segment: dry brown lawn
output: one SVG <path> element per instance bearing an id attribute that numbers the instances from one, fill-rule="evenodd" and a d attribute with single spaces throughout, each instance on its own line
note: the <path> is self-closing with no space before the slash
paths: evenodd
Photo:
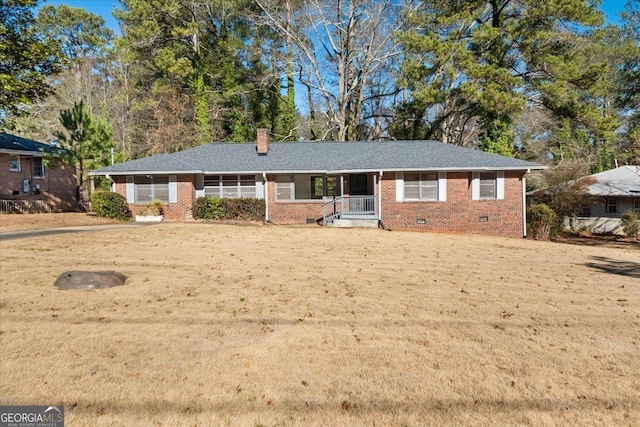
<path id="1" fill-rule="evenodd" d="M 0 242 L 0 404 L 64 404 L 68 426 L 361 426 L 492 425 L 640 426 L 640 249 L 632 246 L 622 249 L 473 236 L 316 227 L 251 226 L 165 223 L 157 226 L 52 236 Z M 125 286 L 98 291 L 58 291 L 51 283 L 66 269 L 117 270 L 129 276 Z"/>
<path id="2" fill-rule="evenodd" d="M 106 225 L 111 224 L 117 224 L 120 222 L 110 219 L 98 217 L 92 214 L 80 213 L 61 213 L 39 214 L 0 214 L 0 232 L 8 232 L 26 230 L 80 226 Z"/>

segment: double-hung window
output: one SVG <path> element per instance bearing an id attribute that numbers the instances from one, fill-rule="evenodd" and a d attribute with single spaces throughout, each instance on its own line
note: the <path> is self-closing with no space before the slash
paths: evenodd
<path id="1" fill-rule="evenodd" d="M 639 214 L 640 214 L 640 199 L 634 199 L 634 211 Z"/>
<path id="2" fill-rule="evenodd" d="M 288 201 L 293 200 L 295 196 L 293 176 L 289 175 L 277 175 L 275 180 L 276 194 L 276 201 Z"/>
<path id="3" fill-rule="evenodd" d="M 43 158 L 41 157 L 33 157 L 33 178 L 44 178 L 44 169 Z"/>
<path id="4" fill-rule="evenodd" d="M 256 182 L 255 175 L 206 175 L 204 179 L 204 190 L 206 196 L 221 198 L 256 198 Z"/>
<path id="5" fill-rule="evenodd" d="M 404 200 L 433 201 L 438 201 L 438 173 L 404 173 Z"/>
<path id="6" fill-rule="evenodd" d="M 136 176 L 126 176 L 126 198 L 128 203 L 133 203 L 142 204 L 151 202 L 157 199 L 165 203 L 178 203 L 178 183 L 176 175 L 156 175 L 152 176 L 148 175 L 140 175 Z"/>
<path id="7" fill-rule="evenodd" d="M 152 201 L 158 199 L 165 203 L 169 203 L 169 181 L 167 176 L 135 176 L 134 182 L 135 184 L 135 203 L 147 203 Z"/>
<path id="8" fill-rule="evenodd" d="M 20 156 L 18 155 L 9 155 L 9 171 L 14 172 L 19 172 L 21 171 L 21 167 Z"/>
<path id="9" fill-rule="evenodd" d="M 418 201 L 436 201 L 445 202 L 447 199 L 447 172 L 398 172 L 396 175 L 396 201 L 401 202 L 405 201 L 409 202 Z"/>
<path id="10" fill-rule="evenodd" d="M 472 200 L 503 200 L 505 191 L 505 180 L 503 171 L 498 171 L 494 172 L 473 172 L 472 177 Z"/>
<path id="11" fill-rule="evenodd" d="M 325 196 L 329 197 L 338 195 L 338 185 L 339 181 L 337 176 L 310 176 L 310 195 L 311 199 L 323 199 Z"/>
<path id="12" fill-rule="evenodd" d="M 497 178 L 495 172 L 491 172 L 487 173 L 479 173 L 479 195 L 480 199 L 496 199 L 497 189 Z"/>
<path id="13" fill-rule="evenodd" d="M 616 198 L 608 198 L 607 200 L 606 209 L 606 213 L 618 213 L 618 199 Z"/>

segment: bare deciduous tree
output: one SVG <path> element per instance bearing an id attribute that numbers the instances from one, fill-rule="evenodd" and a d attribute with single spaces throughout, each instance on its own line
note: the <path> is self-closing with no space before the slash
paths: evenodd
<path id="1" fill-rule="evenodd" d="M 384 133 L 384 117 L 389 115 L 387 106 L 391 101 L 396 85 L 391 84 L 394 61 L 401 53 L 393 37 L 393 32 L 402 2 L 387 0 L 300 0 L 298 6 L 289 1 L 255 0 L 266 16 L 268 24 L 281 33 L 295 47 L 294 53 L 297 66 L 299 83 L 306 87 L 309 119 L 318 123 L 312 124 L 311 135 L 316 139 L 332 139 L 344 141 L 383 137 Z M 322 133 L 316 131 L 322 129 Z"/>

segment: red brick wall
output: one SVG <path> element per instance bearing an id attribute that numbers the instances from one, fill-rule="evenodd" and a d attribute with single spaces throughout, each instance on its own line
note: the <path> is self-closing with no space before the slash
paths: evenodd
<path id="1" fill-rule="evenodd" d="M 182 220 L 191 215 L 191 211 L 195 200 L 195 187 L 193 175 L 177 175 L 177 203 L 164 204 L 164 220 Z M 112 176 L 115 183 L 115 192 L 119 193 L 126 197 L 126 176 Z M 134 215 L 145 203 L 128 205 Z"/>
<path id="2" fill-rule="evenodd" d="M 523 237 L 522 190 L 522 172 L 505 172 L 504 187 L 505 200 L 472 200 L 471 173 L 447 173 L 447 202 L 396 202 L 396 173 L 384 173 L 382 183 L 382 219 L 385 227 L 393 229 L 411 229 L 473 233 L 514 237 Z M 321 219 L 323 201 L 284 202 L 275 200 L 275 175 L 267 175 L 269 220 L 275 224 L 287 224 L 304 223 L 309 219 Z M 190 214 L 195 198 L 194 175 L 178 175 L 178 203 L 165 205 L 165 220 L 181 220 Z M 126 177 L 116 175 L 116 192 L 126 196 Z M 130 204 L 133 213 L 142 205 Z M 416 219 L 425 219 L 425 224 L 418 224 Z M 481 222 L 479 218 L 487 216 L 488 222 Z M 345 178 L 345 191 L 347 182 Z"/>
<path id="3" fill-rule="evenodd" d="M 385 227 L 393 229 L 415 229 L 459 232 L 517 237 L 523 237 L 522 188 L 521 178 L 523 174 L 519 172 L 505 172 L 504 200 L 472 200 L 471 173 L 451 173 L 447 174 L 447 202 L 396 202 L 396 173 L 388 173 L 383 175 L 382 185 L 383 198 L 382 219 Z M 479 218 L 484 216 L 488 217 L 488 222 L 480 222 Z M 416 219 L 424 219 L 426 224 L 418 224 Z"/>
<path id="4" fill-rule="evenodd" d="M 17 172 L 9 171 L 9 155 L 2 153 L 0 157 L 0 198 L 11 200 L 44 200 L 59 210 L 73 210 L 76 206 L 76 172 L 75 167 L 55 166 L 44 168 L 44 178 L 33 178 L 33 168 L 32 157 L 27 155 L 20 155 L 21 170 Z M 23 181 L 26 179 L 31 181 L 31 190 L 28 194 L 23 192 Z M 39 195 L 34 191 L 36 184 L 40 186 Z M 14 194 L 15 190 L 19 194 Z"/>
<path id="5" fill-rule="evenodd" d="M 297 224 L 306 223 L 307 219 L 312 219 L 316 220 L 322 218 L 322 210 L 323 200 L 303 201 L 289 201 L 291 202 L 276 201 L 275 175 L 268 174 L 267 177 L 268 182 L 265 184 L 268 189 L 268 199 L 269 221 L 275 224 Z"/>

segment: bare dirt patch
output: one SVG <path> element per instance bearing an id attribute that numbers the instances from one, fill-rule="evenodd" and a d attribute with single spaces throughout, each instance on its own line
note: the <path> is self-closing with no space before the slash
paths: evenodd
<path id="1" fill-rule="evenodd" d="M 166 223 L 151 227 L 0 242 L 0 404 L 64 404 L 69 425 L 91 426 L 148 425 L 192 426 L 325 425 L 640 425 L 640 277 L 640 261 L 637 250 L 472 236 L 311 227 L 244 226 Z M 96 291 L 62 292 L 51 285 L 59 273 L 72 268 L 98 271 L 116 269 L 128 277 L 126 286 Z"/>
<path id="2" fill-rule="evenodd" d="M 120 222 L 111 219 L 98 217 L 92 214 L 82 213 L 49 213 L 45 214 L 0 214 L 0 232 L 5 232 L 51 228 L 100 225 L 116 224 Z"/>

